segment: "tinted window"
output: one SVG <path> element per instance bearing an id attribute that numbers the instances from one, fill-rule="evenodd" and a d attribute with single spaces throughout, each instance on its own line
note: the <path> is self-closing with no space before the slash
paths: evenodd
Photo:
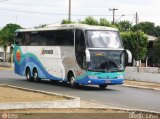
<path id="1" fill-rule="evenodd" d="M 122 44 L 121 40 L 117 31 L 86 31 L 87 37 L 87 39 L 88 47 L 95 48 L 121 48 L 123 47 Z"/>
<path id="2" fill-rule="evenodd" d="M 28 44 L 29 45 L 34 46 L 38 45 L 38 41 L 37 36 L 38 36 L 37 33 L 31 33 L 30 36 L 29 40 L 30 38 L 30 40 Z"/>
<path id="3" fill-rule="evenodd" d="M 85 41 L 84 34 L 82 30 L 76 30 L 75 45 L 76 58 L 79 65 L 83 70 L 86 66 L 85 65 L 86 60 L 85 51 L 86 48 L 85 43 Z"/>
<path id="4" fill-rule="evenodd" d="M 23 33 L 19 32 L 18 31 L 15 35 L 15 44 L 18 45 L 24 45 L 25 43 L 25 41 Z"/>
<path id="5" fill-rule="evenodd" d="M 16 44 L 21 45 L 38 46 L 73 46 L 74 44 L 74 30 L 60 30 L 56 31 L 47 31 L 31 32 L 32 33 L 26 32 L 20 32 L 16 34 L 15 41 Z M 24 43 L 21 43 L 22 42 Z"/>
<path id="6" fill-rule="evenodd" d="M 105 51 L 100 51 L 100 50 L 98 51 L 90 50 L 91 60 L 89 68 L 88 66 L 89 70 L 96 71 L 106 71 L 104 72 L 110 71 L 108 72 L 113 71 L 124 71 L 124 60 L 125 60 L 124 56 L 124 52 L 122 49 L 122 51 L 120 50 L 116 51 L 118 50 L 111 51 L 113 50 Z"/>

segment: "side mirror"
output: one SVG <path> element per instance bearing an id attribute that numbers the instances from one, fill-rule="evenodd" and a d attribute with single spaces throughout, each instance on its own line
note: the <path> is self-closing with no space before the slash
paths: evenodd
<path id="1" fill-rule="evenodd" d="M 125 50 L 126 53 L 128 57 L 128 63 L 132 63 L 132 55 L 130 51 L 129 50 Z"/>
<path id="2" fill-rule="evenodd" d="M 10 46 L 14 48 L 14 44 L 10 44 L 12 45 Z"/>
<path id="3" fill-rule="evenodd" d="M 90 62 L 90 53 L 88 49 L 85 50 L 86 56 L 86 62 Z"/>

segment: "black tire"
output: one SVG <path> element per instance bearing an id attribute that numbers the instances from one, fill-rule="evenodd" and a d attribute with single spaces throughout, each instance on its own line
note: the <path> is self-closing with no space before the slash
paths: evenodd
<path id="1" fill-rule="evenodd" d="M 27 81 L 28 81 L 32 82 L 33 80 L 33 78 L 31 76 L 31 72 L 29 68 L 27 68 L 26 71 L 26 77 Z"/>
<path id="2" fill-rule="evenodd" d="M 33 80 L 36 82 L 40 82 L 41 80 L 42 79 L 38 77 L 38 73 L 37 69 L 33 69 Z"/>
<path id="3" fill-rule="evenodd" d="M 102 89 L 106 89 L 107 85 L 108 84 L 99 84 L 99 88 Z"/>

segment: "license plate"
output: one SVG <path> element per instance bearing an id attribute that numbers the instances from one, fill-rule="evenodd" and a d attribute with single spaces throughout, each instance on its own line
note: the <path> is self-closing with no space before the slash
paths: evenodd
<path id="1" fill-rule="evenodd" d="M 111 83 L 111 80 L 106 80 L 105 83 Z"/>

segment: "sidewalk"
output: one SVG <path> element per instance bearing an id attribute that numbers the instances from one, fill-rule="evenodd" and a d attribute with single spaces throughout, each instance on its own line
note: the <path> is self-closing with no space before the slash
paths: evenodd
<path id="1" fill-rule="evenodd" d="M 125 81 L 123 85 L 124 86 L 136 88 L 140 88 L 154 90 L 160 91 L 160 83 L 154 83 L 142 81 L 126 80 Z"/>

